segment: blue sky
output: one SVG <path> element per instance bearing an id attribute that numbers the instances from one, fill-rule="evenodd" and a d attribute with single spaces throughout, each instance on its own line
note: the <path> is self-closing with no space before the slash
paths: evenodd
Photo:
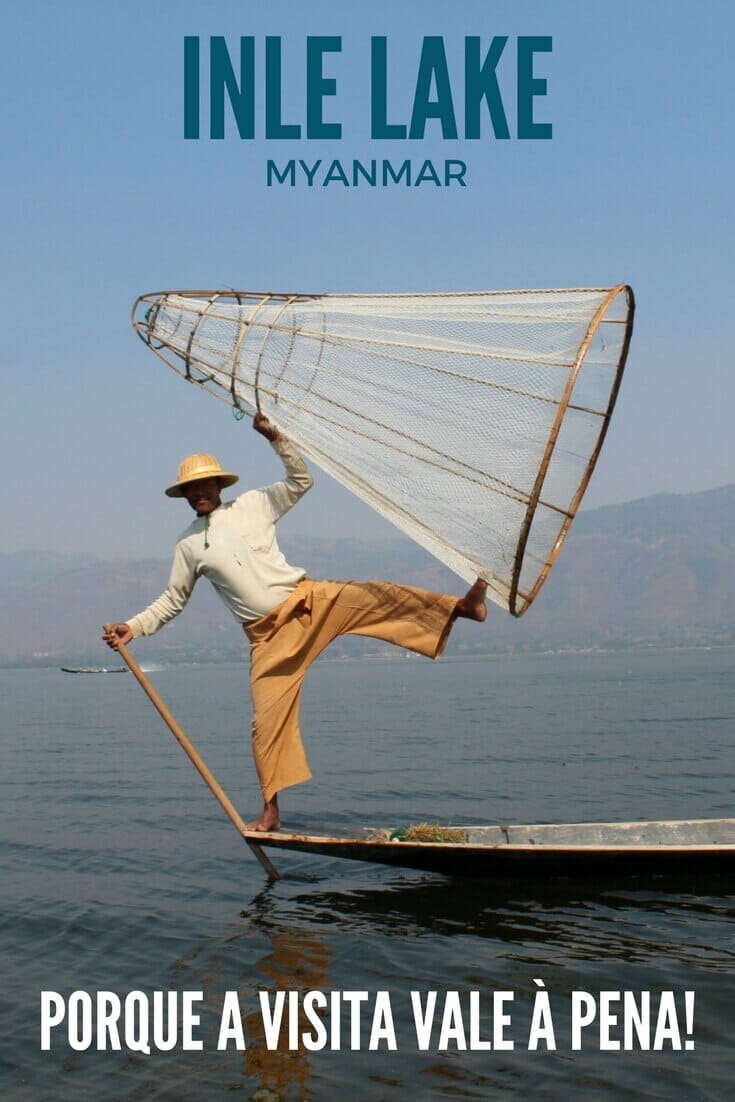
<path id="1" fill-rule="evenodd" d="M 221 404 L 180 381 L 140 344 L 129 325 L 129 309 L 139 292 L 178 287 L 235 287 L 260 290 L 410 291 L 633 284 L 638 306 L 632 349 L 612 427 L 584 504 L 588 507 L 664 491 L 694 491 L 735 481 L 732 415 L 735 404 L 731 343 L 734 167 L 729 49 L 735 32 L 735 9 L 723 0 L 668 2 L 445 3 L 273 3 L 109 2 L 5 4 L 0 52 L 0 114 L 3 144 L 0 202 L 3 224 L 0 444 L 4 461 L 6 518 L 0 552 L 37 548 L 113 556 L 166 555 L 187 519 L 185 507 L 161 496 L 183 454 L 206 449 L 255 485 L 278 478 L 281 470 L 267 446 Z M 444 35 L 456 101 L 461 105 L 463 36 L 552 35 L 554 52 L 537 60 L 549 92 L 537 105 L 538 120 L 554 123 L 551 142 L 440 141 L 435 130 L 424 142 L 372 143 L 366 126 L 370 35 L 388 36 L 392 108 L 407 116 L 423 35 Z M 216 36 L 254 35 L 260 58 L 265 34 L 282 36 L 285 63 L 284 116 L 304 122 L 304 60 L 306 35 L 342 35 L 343 52 L 332 60 L 339 92 L 326 111 L 344 124 L 340 142 L 241 142 L 231 130 L 224 141 L 183 141 L 183 36 Z M 468 163 L 467 189 L 266 188 L 265 161 L 291 158 L 458 157 Z M 386 537 L 393 529 L 323 475 L 311 495 L 286 521 L 293 532 Z M 512 66 L 500 76 L 512 112 Z"/>

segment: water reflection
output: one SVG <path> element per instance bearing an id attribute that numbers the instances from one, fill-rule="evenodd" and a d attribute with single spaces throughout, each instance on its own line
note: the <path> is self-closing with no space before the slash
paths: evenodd
<path id="1" fill-rule="evenodd" d="M 260 979 L 256 981 L 259 989 L 271 993 L 271 1006 L 275 992 L 329 990 L 330 984 L 329 968 L 333 958 L 323 939 L 303 930 L 285 928 L 270 933 L 271 947 L 256 963 L 255 970 Z M 311 1097 L 308 1087 L 312 1072 L 309 1054 L 300 1047 L 294 1051 L 289 1050 L 286 1024 L 287 1008 L 284 1013 L 278 1047 L 275 1051 L 267 1047 L 259 1006 L 243 1016 L 244 1034 L 250 1039 L 243 1064 L 243 1072 L 246 1077 L 257 1077 L 261 1089 L 275 1092 L 277 1097 L 295 1097 L 303 1101 Z M 297 1026 L 299 1034 L 310 1027 L 300 1007 Z"/>
<path id="2" fill-rule="evenodd" d="M 666 952 L 681 963 L 695 962 L 726 971 L 735 962 L 735 951 L 720 944 L 713 948 L 701 934 L 708 922 L 719 928 L 734 915 L 735 879 L 728 877 L 701 885 L 718 894 L 696 894 L 689 883 L 684 891 L 680 880 L 665 878 L 654 880 L 655 887 L 631 888 L 629 881 L 614 885 L 592 881 L 579 882 L 560 880 L 534 885 L 484 880 L 422 880 L 418 882 L 393 882 L 384 886 L 295 892 L 289 908 L 297 918 L 320 925 L 326 922 L 359 933 L 419 937 L 433 935 L 475 937 L 511 944 L 546 946 L 578 958 L 599 961 L 606 958 L 640 960 Z M 700 932 L 696 943 L 689 938 L 693 924 Z"/>

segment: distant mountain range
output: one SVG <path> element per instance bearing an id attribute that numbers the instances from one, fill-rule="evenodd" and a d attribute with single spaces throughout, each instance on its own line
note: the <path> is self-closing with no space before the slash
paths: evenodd
<path id="1" fill-rule="evenodd" d="M 447 653 L 490 653 L 571 648 L 614 648 L 635 645 L 707 645 L 735 643 L 735 484 L 704 492 L 684 495 L 665 494 L 581 513 L 574 523 L 558 561 L 532 608 L 518 621 L 491 604 L 487 623 L 481 627 L 458 623 Z M 0 638 L 0 666 L 98 664 L 111 656 L 100 640 L 102 621 L 128 617 L 144 607 L 165 588 L 170 560 L 100 561 L 88 557 L 26 551 L 0 555 L 0 620 L 6 627 Z M 460 594 L 463 583 L 407 538 L 375 542 L 290 537 L 281 542 L 287 557 L 316 577 L 379 577 Z M 136 653 L 150 661 L 207 660 L 239 657 L 244 651 L 244 636 L 209 585 L 200 582 L 185 613 L 152 638 L 135 642 Z M 330 654 L 381 653 L 382 644 L 355 638 L 336 641 Z"/>

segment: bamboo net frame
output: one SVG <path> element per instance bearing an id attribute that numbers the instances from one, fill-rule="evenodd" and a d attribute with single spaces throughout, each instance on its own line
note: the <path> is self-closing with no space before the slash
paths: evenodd
<path id="1" fill-rule="evenodd" d="M 180 375 L 248 416 L 260 410 L 308 456 L 466 580 L 485 577 L 492 600 L 519 617 L 535 599 L 559 553 L 597 462 L 617 397 L 632 334 L 634 297 L 628 284 L 610 288 L 440 294 L 337 295 L 208 290 L 161 291 L 140 296 L 133 305 L 132 326 L 148 346 Z"/>

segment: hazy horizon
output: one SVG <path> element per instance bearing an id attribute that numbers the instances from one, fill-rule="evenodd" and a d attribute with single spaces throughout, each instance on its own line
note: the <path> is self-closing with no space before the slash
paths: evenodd
<path id="1" fill-rule="evenodd" d="M 351 498 L 356 508 L 374 518 L 374 526 L 367 524 L 358 532 L 353 531 L 325 532 L 324 521 L 315 519 L 305 528 L 298 525 L 300 507 L 307 513 L 313 491 L 293 511 L 280 521 L 278 526 L 279 540 L 285 538 L 292 543 L 302 538 L 311 540 L 329 538 L 360 541 L 377 544 L 395 541 L 413 542 L 407 535 L 372 511 L 352 495 L 330 479 L 336 492 L 341 492 Z M 139 551 L 134 555 L 128 553 L 124 545 L 117 550 L 96 552 L 88 546 L 27 546 L 6 550 L 0 547 L 0 555 L 57 554 L 67 557 L 82 555 L 102 561 L 159 558 L 169 557 L 173 552 L 175 540 L 191 519 L 179 504 L 180 525 L 172 527 L 169 543 L 164 541 L 168 538 L 168 526 L 161 526 L 164 533 L 156 549 Z M 683 491 L 672 490 L 660 491 L 622 501 L 612 501 L 597 505 L 591 505 L 584 501 L 576 518 L 608 508 L 613 508 L 661 497 L 683 497 L 710 493 L 726 489 L 735 483 L 726 482 L 715 486 Z M 162 496 L 161 504 L 166 507 L 172 504 Z M 320 472 L 319 477 L 328 478 Z M 571 532 L 575 531 L 573 522 Z M 228 496 L 234 491 L 227 491 Z"/>

